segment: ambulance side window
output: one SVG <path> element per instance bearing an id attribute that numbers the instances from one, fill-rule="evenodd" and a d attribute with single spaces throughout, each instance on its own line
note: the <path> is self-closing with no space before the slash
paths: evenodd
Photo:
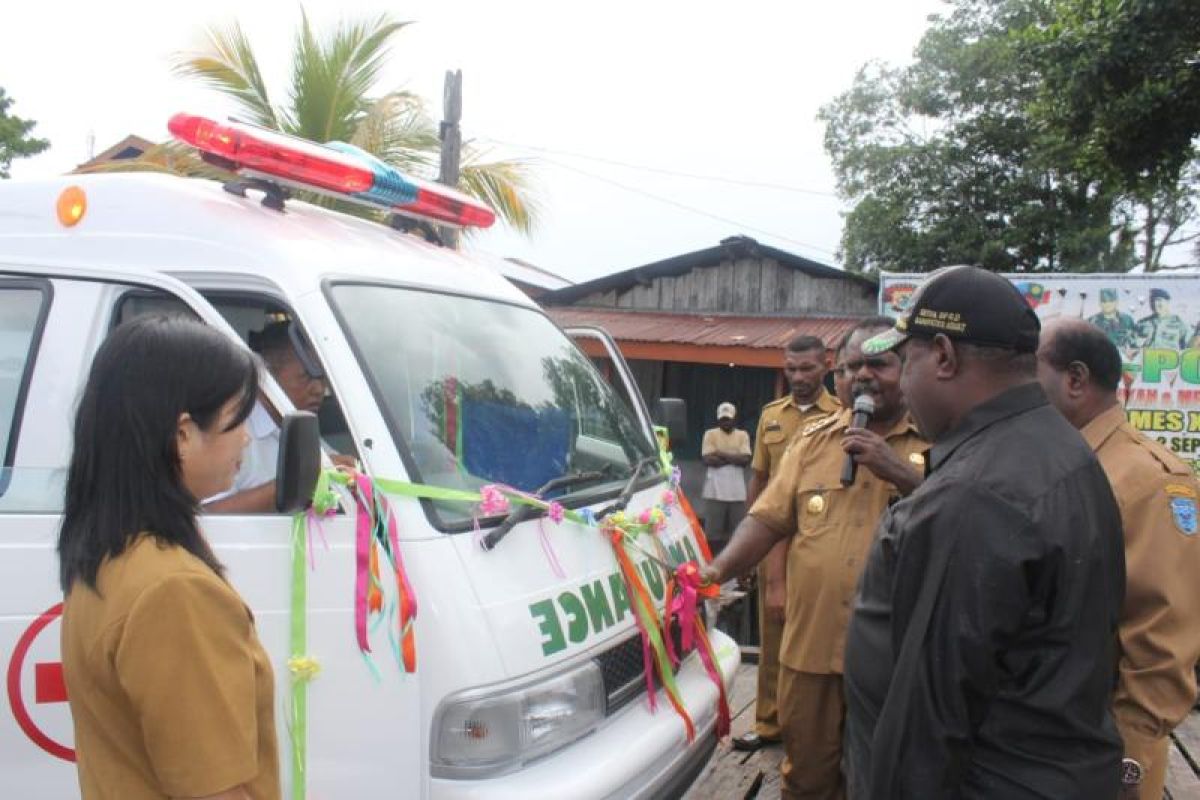
<path id="1" fill-rule="evenodd" d="M 0 472 L 0 495 L 7 491 L 10 484 L 20 425 L 32 369 L 49 305 L 51 291 L 49 282 L 33 280 L 0 280 L 0 452 L 4 457 L 3 468 Z"/>

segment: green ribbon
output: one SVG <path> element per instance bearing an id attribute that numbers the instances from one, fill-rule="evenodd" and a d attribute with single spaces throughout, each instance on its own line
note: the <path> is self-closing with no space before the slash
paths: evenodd
<path id="1" fill-rule="evenodd" d="M 291 785 L 293 800 L 305 800 L 306 794 L 307 702 L 307 685 L 313 676 L 311 672 L 299 668 L 302 661 L 312 663 L 307 656 L 307 575 L 306 552 L 306 520 L 303 512 L 293 516 L 292 531 L 292 576 L 290 622 L 290 655 L 288 663 L 291 701 Z"/>

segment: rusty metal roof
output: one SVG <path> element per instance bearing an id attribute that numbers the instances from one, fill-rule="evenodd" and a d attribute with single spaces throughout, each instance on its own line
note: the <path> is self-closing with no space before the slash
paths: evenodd
<path id="1" fill-rule="evenodd" d="M 561 327 L 590 325 L 603 328 L 617 341 L 653 342 L 705 346 L 734 346 L 760 349 L 783 349 L 792 338 L 801 335 L 816 335 L 829 347 L 836 347 L 840 340 L 860 318 L 854 317 L 763 317 L 630 311 L 567 306 L 545 308 L 546 313 Z"/>

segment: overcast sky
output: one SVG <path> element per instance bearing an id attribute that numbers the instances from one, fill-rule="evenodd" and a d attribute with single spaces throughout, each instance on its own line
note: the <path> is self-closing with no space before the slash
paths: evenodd
<path id="1" fill-rule="evenodd" d="M 906 64 L 939 0 L 861 0 L 717 3 L 616 0 L 601 4 L 566 2 L 413 2 L 385 5 L 355 0 L 309 0 L 303 5 L 319 27 L 386 11 L 416 23 L 398 34 L 379 92 L 405 87 L 424 96 L 440 119 L 443 74 L 448 68 L 464 70 L 464 137 L 493 146 L 497 155 L 534 157 L 545 214 L 532 239 L 498 227 L 474 238 L 470 246 L 525 259 L 576 281 L 710 246 L 729 235 L 741 234 L 832 265 L 843 222 L 817 111 L 848 86 L 858 68 L 871 58 Z M 63 173 L 132 132 L 155 140 L 166 139 L 166 119 L 177 110 L 222 115 L 232 110 L 218 94 L 170 75 L 171 55 L 200 46 L 206 26 L 238 20 L 254 44 L 276 103 L 286 100 L 290 53 L 300 14 L 297 2 L 209 0 L 202 2 L 43 2 L 10 3 L 0 24 L 0 84 L 17 103 L 9 112 L 38 121 L 35 133 L 52 141 L 48 153 L 14 163 L 14 178 Z M 643 168 L 788 187 L 781 189 L 663 174 Z"/>

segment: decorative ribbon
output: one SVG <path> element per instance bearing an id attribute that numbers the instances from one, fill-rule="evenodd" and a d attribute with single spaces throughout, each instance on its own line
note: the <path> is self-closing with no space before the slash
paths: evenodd
<path id="1" fill-rule="evenodd" d="M 290 697 L 291 783 L 293 800 L 306 800 L 307 705 L 307 685 L 320 673 L 320 663 L 307 654 L 307 573 L 305 568 L 306 560 L 310 569 L 315 569 L 312 533 L 316 528 L 327 550 L 321 519 L 337 513 L 338 497 L 332 486 L 332 481 L 342 474 L 332 470 L 323 470 L 318 477 L 310 508 L 293 516 L 291 549 L 292 553 L 292 572 L 288 666 Z"/>
<path id="2" fill-rule="evenodd" d="M 368 631 L 368 618 L 373 614 L 391 617 L 396 624 L 389 626 L 389 639 L 405 672 L 412 673 L 416 671 L 416 654 L 414 622 L 417 614 L 416 597 L 404 569 L 395 516 L 384 494 L 376 491 L 374 483 L 365 474 L 355 474 L 351 488 L 357 503 L 355 621 L 356 636 L 360 650 L 368 660 L 371 652 Z M 396 600 L 389 603 L 385 612 L 380 565 L 385 562 L 390 567 L 396 583 Z"/>
<path id="3" fill-rule="evenodd" d="M 677 567 L 674 578 L 668 585 L 664 627 L 670 631 L 671 614 L 677 614 L 681 632 L 681 647 L 685 654 L 692 648 L 694 635 L 695 648 L 708 675 L 718 689 L 718 703 L 716 727 L 718 738 L 726 736 L 730 730 L 730 714 L 723 676 L 719 663 L 713 653 L 704 623 L 698 611 L 701 598 L 714 598 L 719 596 L 719 587 L 714 584 L 702 584 L 697 565 L 693 562 L 688 562 Z M 671 583 L 679 588 L 679 594 L 671 597 Z"/>
<path id="4" fill-rule="evenodd" d="M 513 503 L 540 509 L 556 524 L 569 521 L 585 527 L 602 529 L 611 543 L 641 638 L 649 707 L 656 709 L 655 673 L 668 700 L 683 722 L 689 743 L 695 738 L 694 724 L 682 702 L 674 676 L 682 657 L 695 645 L 707 672 L 719 690 L 717 732 L 722 736 L 729 732 L 729 711 L 722 675 L 697 610 L 700 597 L 716 594 L 718 587 L 701 587 L 695 563 L 680 565 L 668 579 L 663 621 L 659 620 L 648 589 L 627 550 L 637 537 L 648 533 L 656 550 L 665 557 L 664 546 L 656 535 L 666 527 L 666 519 L 677 505 L 689 521 L 695 541 L 706 561 L 712 561 L 711 549 L 696 516 L 679 486 L 680 472 L 663 446 L 659 464 L 672 485 L 656 506 L 631 519 L 620 510 L 599 521 L 591 509 L 574 510 L 507 486 L 489 485 L 476 492 L 350 474 L 323 469 L 314 492 L 312 509 L 293 518 L 290 656 L 288 663 L 291 686 L 292 800 L 305 800 L 306 789 L 307 684 L 319 674 L 320 664 L 307 655 L 307 585 L 305 561 L 313 568 L 313 528 L 324 538 L 320 519 L 336 512 L 339 499 L 332 484 L 345 486 L 356 501 L 355 631 L 357 643 L 373 673 L 379 675 L 371 658 L 370 631 L 377 622 L 391 618 L 387 635 L 405 672 L 416 672 L 415 622 L 418 601 L 403 566 L 395 516 L 385 495 L 471 504 L 486 516 L 506 513 Z M 566 577 L 540 519 L 538 538 L 555 576 Z M 380 568 L 386 562 L 396 582 L 396 600 L 386 603 Z M 454 408 L 448 415 L 448 432 L 461 448 L 461 423 Z M 683 653 L 676 653 L 669 633 L 672 617 L 679 617 Z M 670 558 L 656 558 L 661 567 Z"/>
<path id="5" fill-rule="evenodd" d="M 306 526 L 306 515 L 297 513 L 293 518 L 292 529 L 292 576 L 289 643 L 290 657 L 288 662 L 290 689 L 291 787 L 293 800 L 304 800 L 306 792 L 307 705 L 307 685 L 320 668 L 299 671 L 293 667 L 293 663 L 317 664 L 307 654 L 307 617 Z"/>
<path id="6" fill-rule="evenodd" d="M 657 667 L 657 672 L 668 700 L 684 723 L 687 740 L 690 744 L 695 738 L 694 724 L 682 702 L 675 679 L 673 665 L 667 652 L 662 628 L 649 593 L 637 569 L 625 549 L 624 542 L 627 533 L 610 521 L 607 530 L 625 585 L 628 598 L 633 615 L 642 636 L 646 679 L 649 702 L 652 710 L 656 708 L 656 693 L 653 681 L 653 667 Z"/>

